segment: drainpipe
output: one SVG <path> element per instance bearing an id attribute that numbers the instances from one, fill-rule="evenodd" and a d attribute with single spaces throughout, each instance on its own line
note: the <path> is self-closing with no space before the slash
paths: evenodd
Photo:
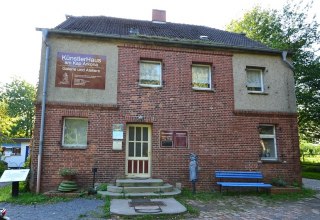
<path id="1" fill-rule="evenodd" d="M 293 71 L 294 71 L 294 66 L 286 59 L 288 51 L 287 53 L 287 51 L 283 51 L 282 54 L 282 58 L 283 62 L 285 62 L 289 68 Z"/>
<path id="2" fill-rule="evenodd" d="M 41 118 L 40 133 L 39 148 L 38 157 L 37 174 L 37 178 L 36 193 L 40 193 L 41 171 L 42 158 L 44 133 L 45 119 L 46 100 L 47 88 L 48 69 L 48 65 L 50 48 L 47 41 L 48 31 L 47 29 L 42 29 L 43 39 L 43 43 L 44 43 L 46 47 L 45 62 L 44 74 L 43 83 L 43 89 L 41 107 Z"/>

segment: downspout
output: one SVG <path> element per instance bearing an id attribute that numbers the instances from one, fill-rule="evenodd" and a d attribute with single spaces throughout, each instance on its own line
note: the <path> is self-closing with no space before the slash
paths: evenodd
<path id="1" fill-rule="evenodd" d="M 47 89 L 48 65 L 50 48 L 47 41 L 48 31 L 47 29 L 42 29 L 43 39 L 43 43 L 44 43 L 46 47 L 45 60 L 44 74 L 43 83 L 43 89 L 41 107 L 41 120 L 40 131 L 39 148 L 38 157 L 37 174 L 37 178 L 36 193 L 40 193 L 41 171 L 42 158 L 44 133 L 45 121 L 46 100 Z"/>
<path id="2" fill-rule="evenodd" d="M 287 54 L 288 52 L 287 51 L 283 51 L 282 54 L 282 58 L 283 62 L 285 62 L 289 68 L 293 71 L 294 71 L 294 66 L 285 58 L 287 58 Z"/>

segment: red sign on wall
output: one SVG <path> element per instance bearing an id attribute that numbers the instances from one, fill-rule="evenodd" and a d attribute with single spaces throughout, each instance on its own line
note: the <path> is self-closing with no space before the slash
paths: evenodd
<path id="1" fill-rule="evenodd" d="M 56 75 L 55 86 L 58 87 L 76 88 L 95 89 L 105 89 L 106 65 L 106 56 L 85 54 L 58 52 L 57 55 L 56 71 Z"/>

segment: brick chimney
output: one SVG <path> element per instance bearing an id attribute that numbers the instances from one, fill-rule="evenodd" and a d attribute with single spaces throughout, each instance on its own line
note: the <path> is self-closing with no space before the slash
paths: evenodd
<path id="1" fill-rule="evenodd" d="M 166 11 L 164 10 L 153 9 L 152 12 L 152 21 L 155 22 L 166 22 Z"/>

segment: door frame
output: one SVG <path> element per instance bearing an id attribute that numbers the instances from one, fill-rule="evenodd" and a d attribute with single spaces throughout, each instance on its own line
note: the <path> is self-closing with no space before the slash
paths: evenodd
<path id="1" fill-rule="evenodd" d="M 130 178 L 134 177 L 149 178 L 151 177 L 151 173 L 152 153 L 152 125 L 150 124 L 128 123 L 130 124 L 126 124 L 126 144 L 125 163 L 125 173 L 126 177 Z M 129 157 L 129 127 L 147 127 L 148 129 L 148 172 L 147 174 L 141 173 L 128 173 L 128 161 L 133 157 Z"/>

